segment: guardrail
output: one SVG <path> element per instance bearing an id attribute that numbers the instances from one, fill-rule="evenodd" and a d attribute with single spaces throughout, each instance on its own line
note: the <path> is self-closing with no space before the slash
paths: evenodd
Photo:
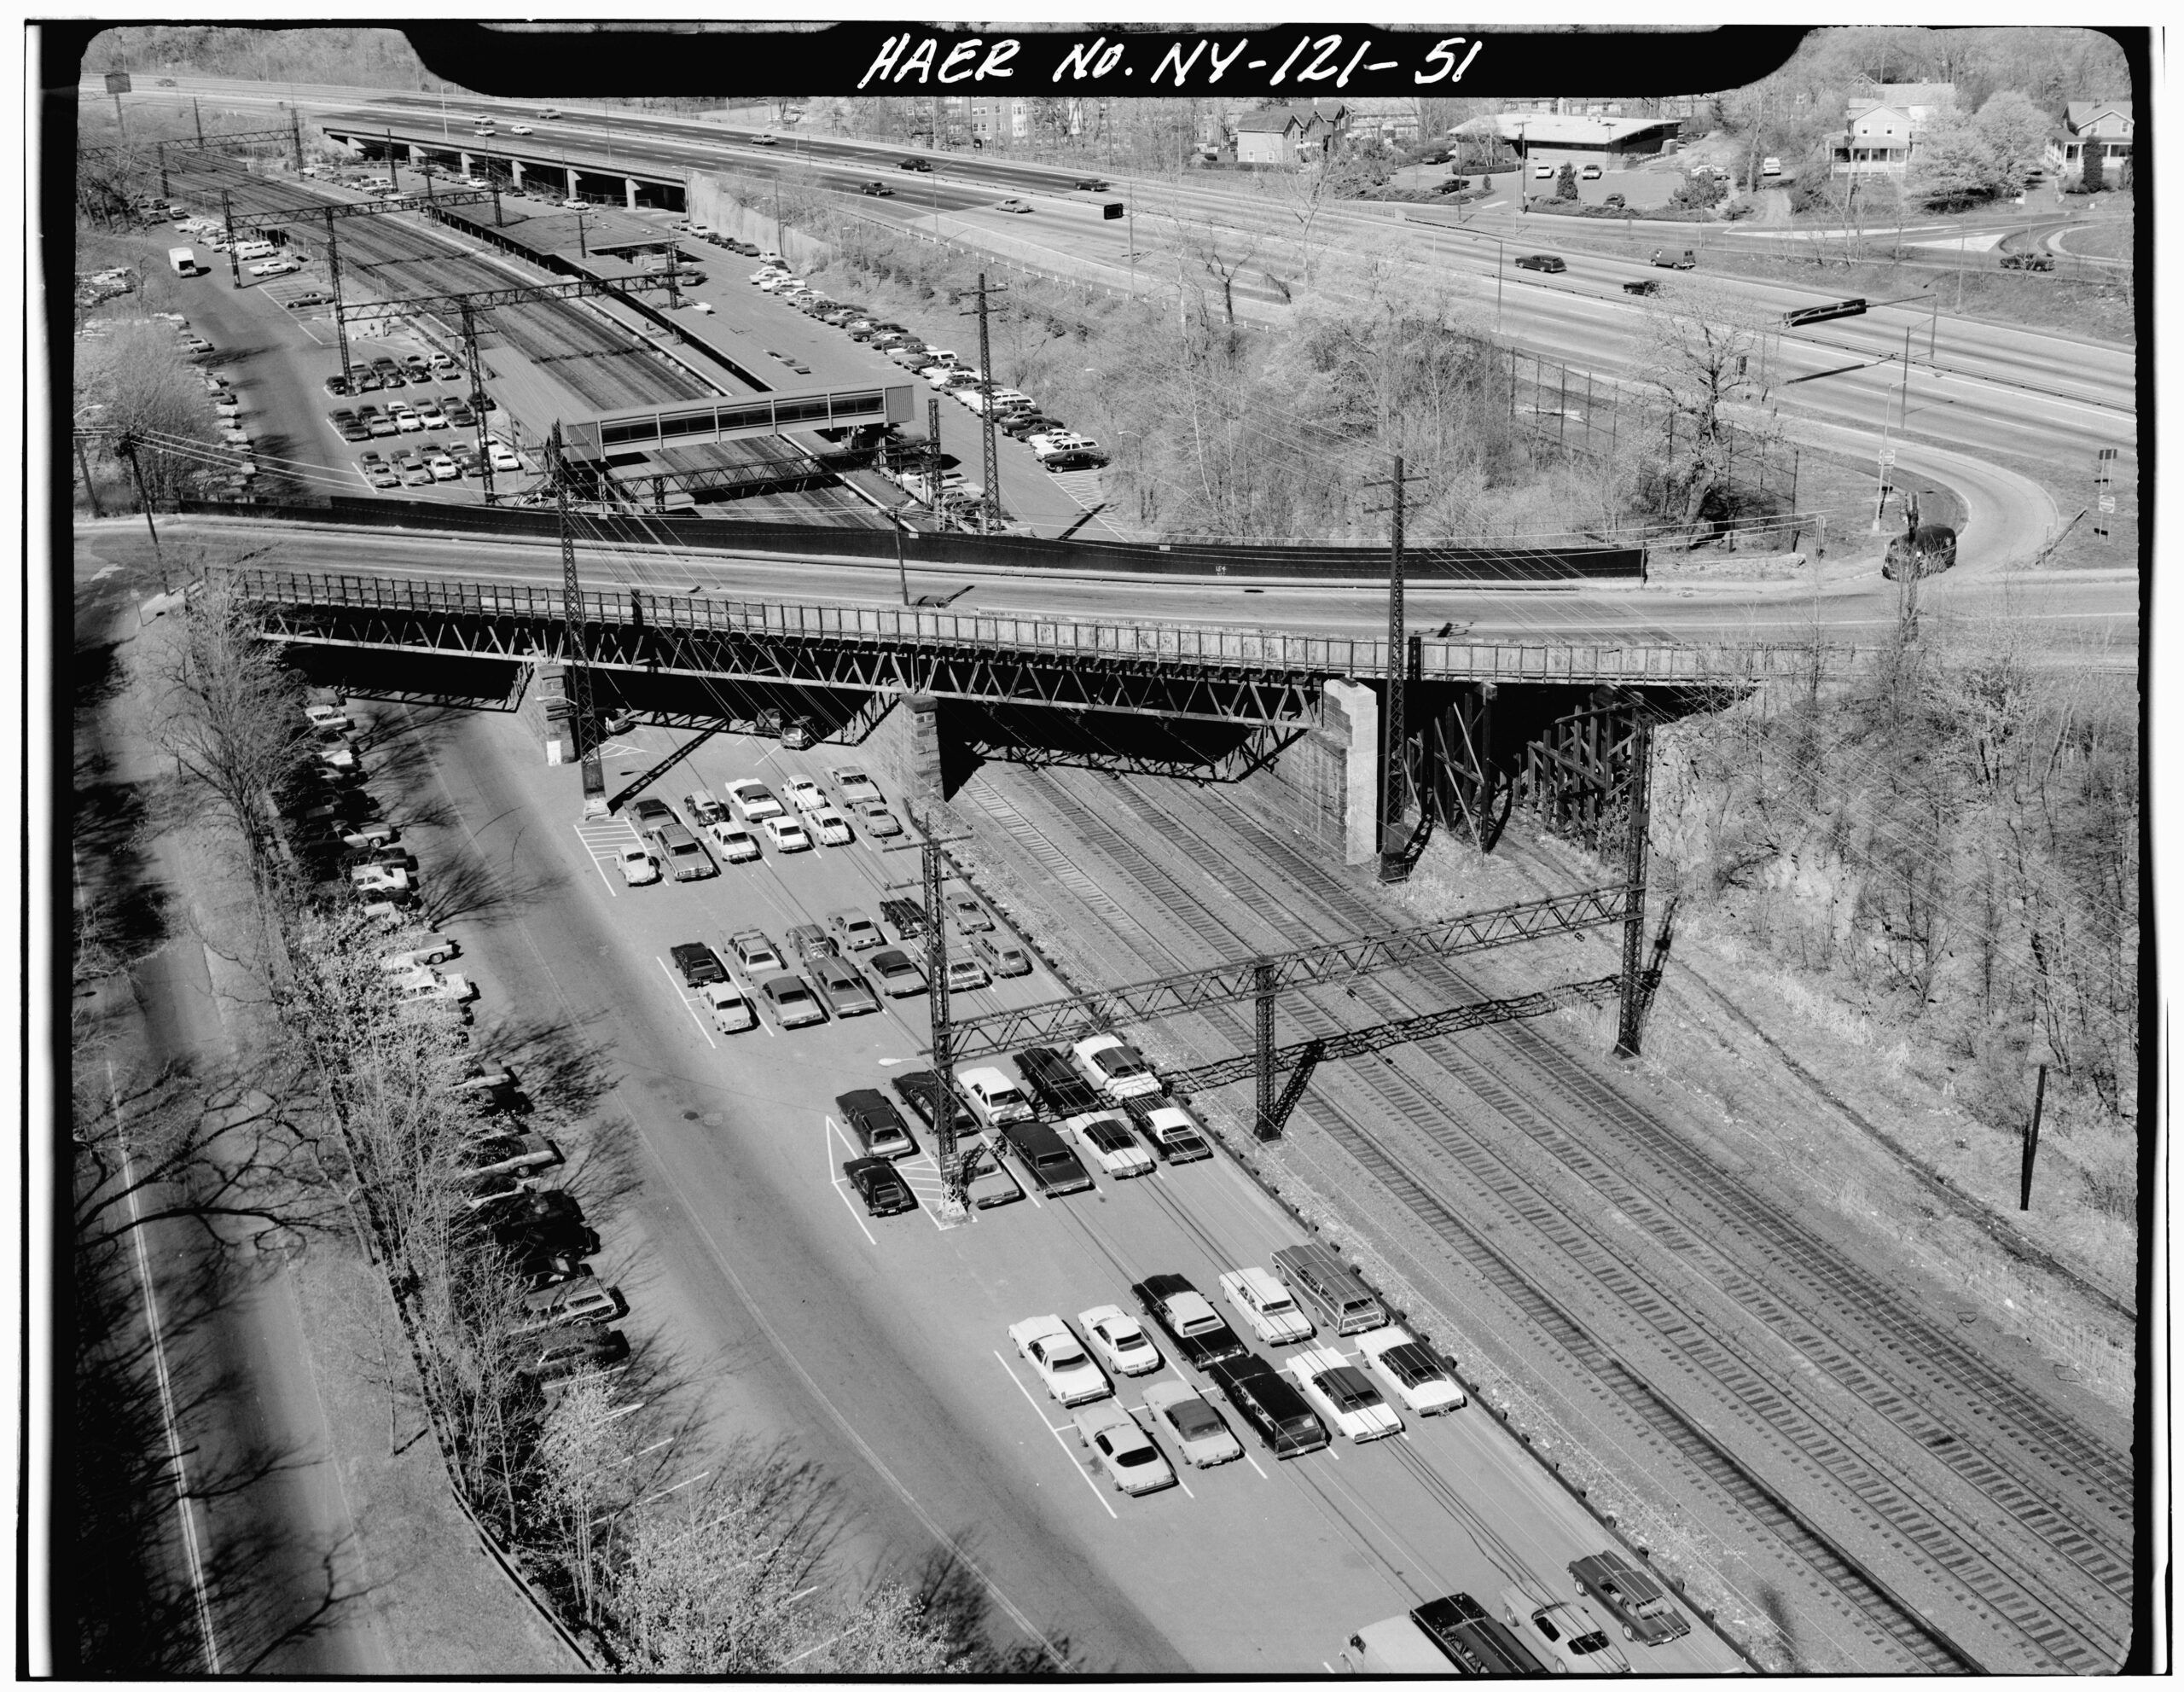
<path id="1" fill-rule="evenodd" d="M 1387 641 L 1176 624 L 953 613 L 943 610 L 738 599 L 632 590 L 583 592 L 578 616 L 584 623 L 690 633 L 846 643 L 1043 654 L 1078 661 L 1150 660 L 1165 666 L 1371 680 L 1387 673 Z M 1548 643 L 1428 640 L 1419 642 L 1419 677 L 1424 680 L 1716 685 L 1746 681 L 1771 661 L 1766 648 L 1624 643 L 1600 640 Z M 279 571 L 257 566 L 222 569 L 251 601 L 290 608 L 554 625 L 565 621 L 561 591 L 537 584 Z"/>

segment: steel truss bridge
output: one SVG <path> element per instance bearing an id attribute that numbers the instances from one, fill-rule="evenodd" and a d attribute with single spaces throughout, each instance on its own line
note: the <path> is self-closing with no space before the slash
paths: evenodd
<path id="1" fill-rule="evenodd" d="M 1379 681 L 1387 672 L 1387 642 L 1190 625 L 999 615 L 737 598 L 639 588 L 581 592 L 572 626 L 563 588 L 512 582 L 307 573 L 241 566 L 221 573 L 264 617 L 268 635 L 285 641 L 532 662 L 582 658 L 593 668 L 840 690 L 860 690 L 1240 724 L 1299 725 L 1318 721 L 1325 684 L 1338 680 Z M 1711 689 L 1747 686 L 1769 662 L 1763 650 L 1670 645 L 1413 640 L 1409 653 L 1414 679 L 1455 683 L 1525 683 L 1586 687 Z"/>

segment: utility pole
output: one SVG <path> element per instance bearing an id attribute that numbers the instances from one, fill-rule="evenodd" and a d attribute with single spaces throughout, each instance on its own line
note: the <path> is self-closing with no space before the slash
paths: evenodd
<path id="1" fill-rule="evenodd" d="M 461 301 L 461 317 L 466 367 L 469 380 L 469 395 L 483 478 L 482 491 L 484 503 L 490 507 L 495 503 L 494 468 L 489 447 L 483 389 L 478 353 L 475 318 L 470 300 Z"/>
<path id="2" fill-rule="evenodd" d="M 142 477 L 136 454 L 136 444 L 133 437 L 125 433 L 117 439 L 116 446 L 128 462 L 136 486 L 161 579 L 163 591 L 170 590 L 171 583 L 153 517 L 151 503 Z"/>
<path id="3" fill-rule="evenodd" d="M 1403 456 L 1394 456 L 1392 477 L 1365 485 L 1391 489 L 1391 543 L 1388 606 L 1387 665 L 1384 708 L 1380 829 L 1380 880 L 1385 883 L 1403 881 L 1409 875 L 1397 830 L 1409 796 L 1408 747 L 1405 718 L 1405 687 L 1409 655 L 1405 631 L 1404 584 L 1404 501 L 1406 481 Z"/>
<path id="4" fill-rule="evenodd" d="M 1006 284 L 988 285 L 985 272 L 980 271 L 976 289 L 980 376 L 979 389 L 983 400 L 981 420 L 985 486 L 981 528 L 991 534 L 1003 518 L 998 487 L 998 459 L 992 400 L 995 388 L 990 365 L 988 303 L 990 294 L 1006 291 Z M 967 291 L 958 291 L 956 297 L 961 298 Z"/>
<path id="5" fill-rule="evenodd" d="M 166 160 L 166 142 L 161 142 L 155 143 L 157 157 L 160 195 L 163 202 L 171 199 L 170 177 Z"/>
<path id="6" fill-rule="evenodd" d="M 907 608 L 911 603 L 908 588 L 905 544 L 907 525 L 902 515 L 902 508 L 890 507 L 884 511 L 894 532 L 902 603 Z"/>
<path id="7" fill-rule="evenodd" d="M 201 119 L 201 109 L 197 96 L 192 95 L 193 115 L 198 147 L 202 150 L 204 144 L 204 137 Z"/>
<path id="8" fill-rule="evenodd" d="M 926 504 L 938 516 L 941 509 L 941 462 L 940 400 L 936 395 L 928 398 L 928 433 L 926 449 Z"/>
<path id="9" fill-rule="evenodd" d="M 291 98 L 290 110 L 293 154 L 294 167 L 299 177 L 304 168 L 303 144 L 301 137 L 299 111 Z"/>
<path id="10" fill-rule="evenodd" d="M 345 388 L 353 388 L 353 372 L 341 297 L 341 285 L 334 208 L 329 205 L 325 211 L 328 262 L 330 289 L 333 294 L 338 345 Z"/>
<path id="11" fill-rule="evenodd" d="M 926 961 L 935 1092 L 934 1130 L 946 1201 L 959 1207 L 962 1202 L 962 1161 L 956 1148 L 956 1090 L 952 1054 L 952 1027 L 948 986 L 942 856 L 933 832 L 934 818 L 930 811 L 912 822 L 922 833 L 921 861 L 924 914 L 926 928 Z"/>
<path id="12" fill-rule="evenodd" d="M 222 209 L 231 269 L 231 288 L 238 289 L 241 287 L 240 265 L 229 190 L 223 188 L 221 191 Z"/>
<path id="13" fill-rule="evenodd" d="M 1614 1052 L 1619 1057 L 1639 1055 L 1644 1008 L 1642 982 L 1645 951 L 1644 911 L 1650 825 L 1650 770 L 1652 725 L 1641 706 L 1636 707 L 1630 747 L 1626 843 L 1626 899 L 1618 1032 Z"/>
<path id="14" fill-rule="evenodd" d="M 586 635 L 570 506 L 570 478 L 565 461 L 561 427 L 557 419 L 548 444 L 549 462 L 554 480 L 563 568 L 563 605 L 567 632 L 566 670 L 570 681 L 576 749 L 581 765 L 584 812 L 586 817 L 605 816 L 607 808 L 592 702 Z"/>

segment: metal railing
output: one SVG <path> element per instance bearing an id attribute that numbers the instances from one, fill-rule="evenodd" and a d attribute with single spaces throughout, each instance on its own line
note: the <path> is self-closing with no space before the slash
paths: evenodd
<path id="1" fill-rule="evenodd" d="M 1387 673 L 1387 641 L 1201 625 L 742 599 L 624 590 L 584 593 L 578 615 L 588 624 L 646 626 L 677 632 L 980 650 L 1004 648 L 1109 661 L 1131 660 L 1197 667 L 1377 678 Z M 1418 672 L 1427 680 L 1714 683 L 1740 682 L 1773 667 L 1771 649 L 1752 646 L 1632 645 L 1607 638 L 1564 642 L 1420 641 Z M 564 620 L 560 590 L 524 584 L 288 572 L 239 566 L 227 572 L 251 601 L 288 607 L 548 623 Z"/>

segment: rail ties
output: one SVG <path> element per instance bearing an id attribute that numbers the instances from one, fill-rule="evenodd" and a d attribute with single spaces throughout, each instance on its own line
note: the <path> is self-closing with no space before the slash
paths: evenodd
<path id="1" fill-rule="evenodd" d="M 1687 1363 L 1749 1408 L 1812 1474 L 1829 1474 L 1933 1557 L 1994 1619 L 2038 1643 L 2059 1663 L 2087 1670 L 2113 1666 L 2106 1626 L 2087 1618 L 2077 1633 L 2059 1624 L 2033 1596 L 2030 1584 L 1994 1566 L 1989 1552 L 1936 1523 L 1932 1515 L 1844 1445 L 1833 1433 L 1675 1312 L 1554 1208 L 1524 1189 L 1484 1147 L 1448 1137 L 1444 1111 L 1389 1069 L 1359 1073 L 1368 1088 L 1425 1138 L 1461 1162 L 1482 1189 L 1495 1193 L 1541 1236 L 1571 1256 L 1659 1333 Z M 1087 834 L 1124 865 L 1145 864 L 1148 890 L 1181 921 L 1192 903 L 1171 877 L 1151 864 L 1127 835 L 1072 799 L 1064 808 L 1073 825 L 1092 823 Z M 1217 852 L 1208 855 L 1209 874 L 1256 908 L 1267 898 L 1244 870 Z M 1518 1126 L 1531 1117 L 1515 1096 L 1489 1079 L 1481 1096 L 1507 1105 Z M 1333 1026 L 1317 1008 L 1301 999 L 1292 1007 L 1315 1032 Z M 1406 1177 L 1397 1190 L 1414 1209 L 1424 1189 Z M 1201 911 L 1190 926 L 1202 933 L 1207 926 Z M 2065 1602 L 2059 1594 L 2042 1594 L 2051 1604 Z"/>

